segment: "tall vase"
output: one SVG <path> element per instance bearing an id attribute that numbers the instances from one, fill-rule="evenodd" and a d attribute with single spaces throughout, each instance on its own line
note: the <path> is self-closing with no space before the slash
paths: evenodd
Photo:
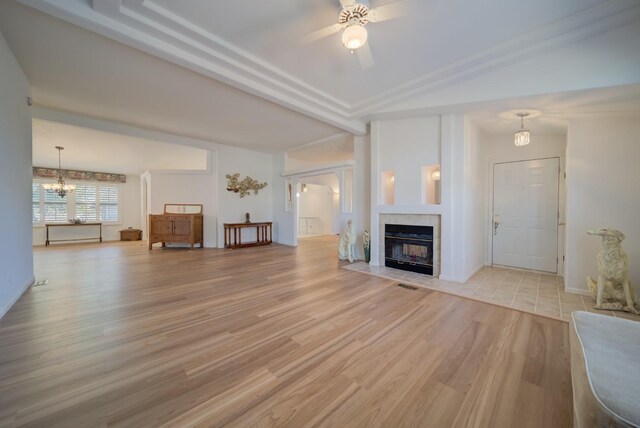
<path id="1" fill-rule="evenodd" d="M 370 248 L 365 247 L 364 250 L 364 254 L 365 262 L 368 263 L 370 262 Z"/>

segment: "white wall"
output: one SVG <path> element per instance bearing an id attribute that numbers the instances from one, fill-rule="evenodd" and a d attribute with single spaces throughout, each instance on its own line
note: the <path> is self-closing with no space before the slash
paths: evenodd
<path id="1" fill-rule="evenodd" d="M 141 212 L 141 192 L 140 177 L 136 175 L 127 175 L 127 180 L 126 184 L 120 186 L 120 194 L 119 225 L 115 226 L 109 226 L 105 227 L 105 236 L 107 240 L 120 240 L 120 235 L 119 231 L 130 227 L 136 229 L 142 229 Z"/>
<path id="2" fill-rule="evenodd" d="M 466 116 L 465 121 L 465 138 L 464 179 L 464 201 L 465 201 L 463 218 L 465 230 L 464 235 L 464 263 L 463 277 L 469 278 L 486 264 L 486 231 L 485 227 L 487 198 L 486 193 L 487 168 L 486 159 L 486 150 L 482 134 L 475 124 Z"/>
<path id="3" fill-rule="evenodd" d="M 217 239 L 218 204 L 217 191 L 217 175 L 212 172 L 195 173 L 163 171 L 154 171 L 142 175 L 148 178 L 149 214 L 162 214 L 164 210 L 164 204 L 171 203 L 177 204 L 184 203 L 203 204 L 204 247 L 217 247 Z"/>
<path id="4" fill-rule="evenodd" d="M 562 135 L 536 135 L 535 133 L 531 135 L 531 144 L 517 148 L 513 143 L 514 139 L 512 134 L 497 136 L 483 136 L 487 150 L 487 158 L 490 164 L 504 162 L 539 159 L 554 157 L 560 157 L 564 159 L 566 148 L 566 136 Z"/>
<path id="5" fill-rule="evenodd" d="M 30 95 L 30 85 L 3 37 L 0 33 L 0 169 L 2 184 L 0 188 L 0 198 L 5 208 L 7 203 L 11 202 L 11 209 L 3 209 L 0 224 L 0 306 L 0 319 L 7 312 L 34 280 L 31 241 L 31 172 L 32 144 L 31 113 L 25 98 Z"/>
<path id="6" fill-rule="evenodd" d="M 640 204 L 640 117 L 578 119 L 569 121 L 566 164 L 567 172 L 567 205 L 566 212 L 567 228 L 566 239 L 565 286 L 568 291 L 587 292 L 586 276 L 597 277 L 596 255 L 600 247 L 600 238 L 587 235 L 585 231 L 603 226 L 619 229 L 627 236 L 622 245 L 628 256 L 630 280 L 637 288 L 640 284 L 640 229 L 639 224 Z"/>
<path id="7" fill-rule="evenodd" d="M 133 175 L 127 175 L 126 179 L 126 183 L 112 184 L 108 185 L 116 185 L 119 190 L 120 201 L 119 208 L 119 221 L 114 224 L 103 224 L 102 232 L 103 236 L 103 241 L 115 241 L 120 240 L 120 230 L 130 227 L 136 229 L 141 229 L 140 177 Z M 50 238 L 55 239 L 66 239 L 87 238 L 97 236 L 97 231 L 92 228 L 73 228 L 58 228 L 50 230 Z M 45 245 L 46 237 L 46 230 L 44 226 L 38 225 L 33 227 L 33 245 Z M 69 181 L 69 183 L 78 184 L 99 184 L 101 183 L 83 182 L 79 181 L 73 182 Z M 75 194 L 71 193 L 66 198 L 73 198 Z M 58 243 L 53 243 L 50 245 L 55 245 Z"/>
<path id="8" fill-rule="evenodd" d="M 218 188 L 219 200 L 218 205 L 219 209 L 218 220 L 218 247 L 224 247 L 224 236 L 223 223 L 245 222 L 245 213 L 249 211 L 252 222 L 273 221 L 274 216 L 273 197 L 274 186 L 279 186 L 272 181 L 274 156 L 270 154 L 226 146 L 222 146 L 218 152 Z M 267 187 L 259 191 L 257 195 L 252 194 L 241 199 L 237 193 L 226 191 L 227 181 L 225 174 L 240 173 L 240 179 L 249 176 L 261 182 L 268 182 Z M 256 239 L 254 229 L 243 230 L 243 242 L 248 242 Z M 281 190 L 284 191 L 284 184 L 280 184 Z M 213 192 L 213 188 L 208 191 Z"/>
<path id="9" fill-rule="evenodd" d="M 465 232 L 464 223 L 464 191 L 465 179 L 464 172 L 465 150 L 465 116 L 452 114 L 441 116 L 441 203 L 442 207 L 441 224 L 441 263 L 440 278 L 454 281 L 463 282 L 468 279 L 465 274 L 464 261 Z"/>
<path id="10" fill-rule="evenodd" d="M 190 203 L 203 204 L 205 247 L 224 247 L 224 234 L 223 223 L 236 223 L 245 221 L 245 213 L 250 212 L 252 222 L 273 221 L 273 155 L 227 146 L 218 146 L 217 152 L 209 152 L 208 171 L 197 172 L 181 171 L 153 171 L 142 174 L 141 178 L 148 180 L 149 214 L 161 214 L 165 203 Z M 226 174 L 240 173 L 242 179 L 247 175 L 259 181 L 268 183 L 267 187 L 259 191 L 258 195 L 251 194 L 241 199 L 237 193 L 227 191 Z M 255 230 L 245 230 L 242 238 L 244 242 L 255 240 Z"/>
<path id="11" fill-rule="evenodd" d="M 442 214 L 442 205 L 422 205 L 422 166 L 441 164 L 442 143 L 441 116 L 427 116 L 408 119 L 392 120 L 375 120 L 371 122 L 370 146 L 368 153 L 370 157 L 369 186 L 369 224 L 371 235 L 371 243 L 372 265 L 378 264 L 377 256 L 384 244 L 379 241 L 379 215 L 384 213 L 393 214 Z M 394 191 L 394 204 L 389 206 L 381 195 L 389 183 L 383 182 L 382 173 L 392 171 L 395 178 L 393 185 Z"/>
<path id="12" fill-rule="evenodd" d="M 395 178 L 395 186 L 394 199 L 395 205 L 417 205 L 422 203 L 422 179 L 421 181 L 422 166 L 440 164 L 440 116 L 430 116 L 419 118 L 379 121 L 377 128 L 377 138 L 379 142 L 377 155 L 378 159 L 378 168 L 375 179 L 380 180 L 380 172 L 385 171 L 393 171 Z M 376 203 L 381 204 L 380 200 L 376 198 Z"/>
<path id="13" fill-rule="evenodd" d="M 486 202 L 485 231 L 487 238 L 486 264 L 490 265 L 492 261 L 492 239 L 493 179 L 493 165 L 499 163 L 559 157 L 560 170 L 559 187 L 559 223 L 565 223 L 566 188 L 564 176 L 565 166 L 565 156 L 567 141 L 567 137 L 563 135 L 538 135 L 534 133 L 531 137 L 531 144 L 517 148 L 513 143 L 513 134 L 497 136 L 481 136 L 483 144 L 486 148 L 487 165 L 486 174 L 487 195 Z M 562 257 L 564 250 L 564 240 L 565 226 L 559 224 L 558 231 L 558 253 L 559 257 L 558 274 L 562 276 L 564 271 L 564 264 Z"/>
<path id="14" fill-rule="evenodd" d="M 371 224 L 371 150 L 370 136 L 354 137 L 354 155 L 355 163 L 354 167 L 353 210 L 353 220 L 357 238 L 356 245 L 356 257 L 360 259 L 364 259 L 364 252 L 362 238 L 365 230 L 369 231 L 371 238 L 378 233 L 372 233 Z"/>
<path id="15" fill-rule="evenodd" d="M 442 151 L 441 116 L 429 116 L 408 119 L 386 120 L 375 120 L 371 122 L 369 180 L 370 221 L 372 265 L 376 265 L 380 262 L 375 255 L 380 254 L 384 244 L 379 236 L 380 228 L 380 214 L 442 214 L 442 206 L 422 204 L 422 176 L 423 166 L 440 164 Z M 393 187 L 393 204 L 389 205 L 382 195 L 384 188 Z M 391 172 L 394 176 L 394 181 L 391 185 L 383 173 Z M 441 174 L 446 175 L 444 169 Z"/>
<path id="16" fill-rule="evenodd" d="M 442 163 L 442 183 L 449 182 L 452 172 L 445 172 L 444 162 L 444 153 L 450 146 L 444 143 L 442 116 L 427 116 L 408 119 L 390 120 L 379 120 L 371 122 L 370 155 L 370 229 L 372 233 L 371 255 L 379 254 L 384 244 L 379 237 L 379 214 L 435 214 L 445 216 L 444 205 L 429 205 L 423 203 L 423 167 L 429 165 L 438 165 Z M 389 205 L 382 195 L 385 189 L 393 187 L 393 204 Z M 394 174 L 394 181 L 392 185 L 381 176 L 389 171 Z M 378 264 L 377 257 L 372 256 L 372 264 Z M 459 141 L 463 141 L 464 136 L 462 133 Z M 442 240 L 446 233 L 442 230 Z"/>
<path id="17" fill-rule="evenodd" d="M 332 195 L 332 225 L 330 233 L 337 235 L 340 233 L 340 221 L 341 217 L 340 206 L 340 200 L 341 194 L 333 192 Z"/>
<path id="18" fill-rule="evenodd" d="M 291 211 L 286 212 L 285 208 L 286 192 L 285 186 L 287 181 L 281 174 L 285 171 L 286 153 L 280 153 L 273 156 L 273 166 L 270 186 L 271 184 L 273 215 L 273 240 L 278 243 L 292 246 L 296 244 L 294 231 L 296 219 L 293 206 L 295 202 L 293 200 Z M 295 190 L 293 196 L 295 198 Z"/>

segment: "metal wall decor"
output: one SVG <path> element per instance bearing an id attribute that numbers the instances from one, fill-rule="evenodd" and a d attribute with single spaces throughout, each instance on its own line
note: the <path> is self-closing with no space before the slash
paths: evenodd
<path id="1" fill-rule="evenodd" d="M 238 193 L 241 198 L 251 194 L 252 190 L 255 196 L 259 191 L 267 186 L 267 182 L 260 182 L 248 176 L 240 180 L 240 174 L 238 173 L 224 175 L 228 179 L 227 187 L 227 191 Z"/>

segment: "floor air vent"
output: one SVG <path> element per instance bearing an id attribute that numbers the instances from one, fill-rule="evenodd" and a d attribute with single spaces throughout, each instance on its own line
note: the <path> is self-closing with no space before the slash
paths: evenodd
<path id="1" fill-rule="evenodd" d="M 401 283 L 398 283 L 397 286 L 410 290 L 417 290 L 418 288 L 414 286 L 409 285 Z"/>

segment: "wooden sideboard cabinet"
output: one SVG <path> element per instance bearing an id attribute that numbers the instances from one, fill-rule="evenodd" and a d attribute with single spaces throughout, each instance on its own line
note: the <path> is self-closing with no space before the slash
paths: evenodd
<path id="1" fill-rule="evenodd" d="M 203 222 L 202 205 L 192 204 L 165 204 L 165 214 L 149 214 L 148 239 L 149 251 L 154 243 L 161 242 L 163 247 L 168 243 L 189 243 L 192 250 L 195 244 L 200 244 L 201 249 L 203 246 Z"/>

